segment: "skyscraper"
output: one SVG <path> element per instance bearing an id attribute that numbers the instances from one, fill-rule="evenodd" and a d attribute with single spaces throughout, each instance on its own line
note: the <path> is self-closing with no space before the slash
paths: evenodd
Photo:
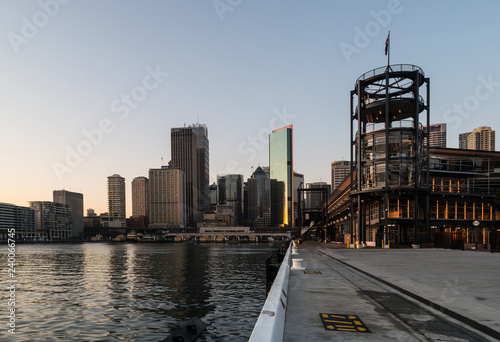
<path id="1" fill-rule="evenodd" d="M 271 225 L 292 227 L 295 225 L 294 218 L 294 197 L 293 193 L 294 187 L 293 174 L 293 125 L 289 125 L 273 131 L 269 136 L 270 183 L 270 197 L 271 219 Z"/>
<path id="2" fill-rule="evenodd" d="M 351 170 L 351 165 L 350 161 L 346 161 L 342 160 L 343 161 L 336 161 L 331 163 L 331 191 L 333 192 L 341 183 L 350 172 Z"/>
<path id="3" fill-rule="evenodd" d="M 216 210 L 217 202 L 217 186 L 215 182 L 209 186 L 209 201 L 210 205 L 209 207 L 210 211 L 214 211 Z"/>
<path id="4" fill-rule="evenodd" d="M 225 206 L 229 206 L 233 207 L 236 224 L 240 222 L 243 218 L 243 175 L 237 174 L 230 174 L 226 175 L 219 175 L 218 178 L 217 190 L 218 198 L 218 205 Z"/>
<path id="5" fill-rule="evenodd" d="M 198 222 L 203 222 L 204 213 L 210 209 L 209 190 L 209 150 L 208 129 L 206 125 L 197 123 L 190 126 L 197 137 L 196 142 L 196 159 L 197 157 L 196 165 L 198 200 Z"/>
<path id="6" fill-rule="evenodd" d="M 143 217 L 147 217 L 149 212 L 149 179 L 146 177 L 136 177 L 132 182 L 132 216 L 135 218 Z"/>
<path id="7" fill-rule="evenodd" d="M 125 179 L 117 174 L 108 177 L 108 205 L 109 217 L 114 221 L 121 221 L 120 225 L 124 227 L 125 225 L 126 211 L 125 188 Z"/>
<path id="8" fill-rule="evenodd" d="M 247 217 L 252 223 L 259 217 L 263 217 L 263 215 L 269 211 L 269 180 L 268 176 L 264 170 L 259 166 L 254 172 L 251 177 L 247 180 L 248 196 L 247 211 L 248 209 Z"/>
<path id="9" fill-rule="evenodd" d="M 79 237 L 83 236 L 84 230 L 84 209 L 83 194 L 79 193 L 72 192 L 64 190 L 53 190 L 53 201 L 56 203 L 70 205 L 72 210 L 72 237 Z"/>
<path id="10" fill-rule="evenodd" d="M 208 197 L 209 191 L 209 152 L 208 129 L 206 125 L 200 124 L 196 124 L 188 127 L 174 128 L 171 129 L 171 166 L 180 169 L 185 173 L 186 181 L 186 213 L 189 226 L 195 226 L 197 222 L 203 222 L 203 213 L 209 209 L 209 201 Z"/>
<path id="11" fill-rule="evenodd" d="M 491 151 L 495 151 L 496 147 L 495 142 L 495 131 L 488 126 L 483 126 L 476 128 L 471 132 L 459 134 L 459 148 L 462 149 L 476 150 Z"/>
<path id="12" fill-rule="evenodd" d="M 149 228 L 181 227 L 182 228 L 186 226 L 185 195 L 185 175 L 182 170 L 164 166 L 160 169 L 149 169 Z"/>
<path id="13" fill-rule="evenodd" d="M 446 139 L 447 141 L 447 135 L 446 131 L 447 125 L 446 123 L 441 123 L 437 124 L 433 124 L 428 126 L 422 126 L 425 134 L 429 128 L 429 147 L 446 148 L 447 144 Z M 424 138 L 424 146 L 427 142 L 427 138 Z"/>

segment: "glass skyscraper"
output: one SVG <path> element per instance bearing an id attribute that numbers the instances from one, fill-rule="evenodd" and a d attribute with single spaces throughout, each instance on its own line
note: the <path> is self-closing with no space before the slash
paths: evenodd
<path id="1" fill-rule="evenodd" d="M 237 174 L 230 174 L 226 175 L 219 175 L 218 178 L 217 190 L 218 194 L 218 205 L 231 205 L 234 211 L 235 220 L 237 225 L 243 218 L 243 175 Z"/>
<path id="2" fill-rule="evenodd" d="M 271 225 L 276 226 L 286 226 L 293 227 L 295 224 L 294 220 L 293 181 L 293 125 L 289 125 L 275 130 L 269 136 L 270 188 Z"/>

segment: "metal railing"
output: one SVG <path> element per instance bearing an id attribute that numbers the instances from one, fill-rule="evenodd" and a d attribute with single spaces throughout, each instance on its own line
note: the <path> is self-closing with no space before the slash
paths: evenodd
<path id="1" fill-rule="evenodd" d="M 395 65 L 390 65 L 389 67 L 391 72 L 410 72 L 417 71 L 417 70 L 424 76 L 426 75 L 425 74 L 421 68 L 415 65 L 407 64 L 397 64 Z M 380 75 L 385 74 L 387 70 L 387 66 L 382 67 L 376 68 L 365 73 L 359 77 L 356 81 L 354 89 L 359 81 L 362 81 L 372 77 Z"/>

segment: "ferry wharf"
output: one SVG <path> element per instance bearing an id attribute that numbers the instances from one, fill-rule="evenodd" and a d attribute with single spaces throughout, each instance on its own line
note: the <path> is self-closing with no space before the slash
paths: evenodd
<path id="1" fill-rule="evenodd" d="M 315 242 L 306 242 L 289 248 L 258 319 L 249 341 L 253 342 L 278 341 L 449 341 L 500 341 L 500 253 L 435 249 L 347 249 L 340 245 Z"/>

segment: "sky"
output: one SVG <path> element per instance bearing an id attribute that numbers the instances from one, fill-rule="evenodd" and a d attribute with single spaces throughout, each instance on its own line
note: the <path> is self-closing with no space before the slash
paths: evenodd
<path id="1" fill-rule="evenodd" d="M 0 201 L 28 207 L 28 201 L 52 201 L 52 190 L 64 189 L 84 193 L 84 209 L 93 208 L 98 213 L 107 212 L 107 177 L 117 173 L 126 179 L 127 216 L 131 216 L 131 182 L 134 177 L 147 176 L 149 168 L 157 168 L 170 161 L 170 129 L 199 122 L 208 126 L 210 149 L 210 178 L 213 183 L 219 173 L 238 173 L 247 178 L 257 166 L 268 166 L 268 134 L 272 129 L 294 124 L 294 170 L 305 175 L 305 182 L 330 181 L 330 162 L 350 159 L 350 94 L 358 77 L 370 70 L 388 64 L 383 48 L 390 30 L 390 64 L 417 64 L 430 79 L 431 123 L 448 123 L 448 147 L 458 147 L 458 135 L 484 125 L 500 131 L 500 68 L 499 63 L 500 1 L 447 1 L 375 0 L 336 1 L 258 0 L 150 1 L 44 0 L 34 1 L 0 0 Z"/>

